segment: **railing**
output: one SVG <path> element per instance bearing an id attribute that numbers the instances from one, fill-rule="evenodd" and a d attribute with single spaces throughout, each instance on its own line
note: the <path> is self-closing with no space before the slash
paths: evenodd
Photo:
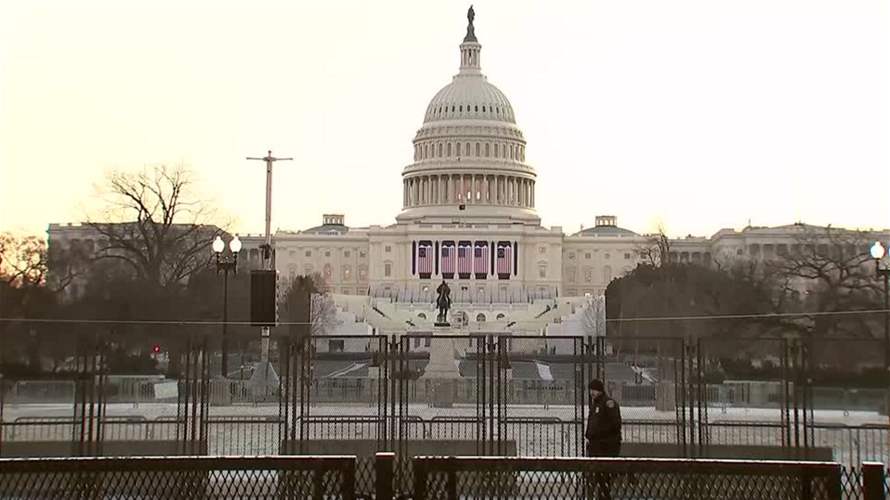
<path id="1" fill-rule="evenodd" d="M 846 469 L 836 463 L 814 462 L 663 459 L 612 459 L 516 457 L 418 457 L 398 460 L 396 454 L 384 452 L 358 461 L 352 456 L 178 457 L 0 459 L 0 498 L 282 498 L 353 499 L 358 497 L 383 499 L 406 498 L 549 498 L 685 498 L 708 499 L 851 499 L 874 500 L 886 498 L 888 476 L 882 463 L 865 463 L 861 469 Z"/>
<path id="2" fill-rule="evenodd" d="M 442 498 L 451 499 L 474 497 L 566 498 L 682 498 L 711 499 L 770 499 L 833 500 L 842 498 L 842 468 L 836 463 L 804 462 L 771 462 L 671 459 L 534 458 L 526 457 L 415 457 L 413 461 L 414 475 L 414 499 Z"/>
<path id="3" fill-rule="evenodd" d="M 349 500 L 355 499 L 355 456 L 270 456 L 266 457 L 193 457 L 87 458 L 0 459 L 0 498 L 192 498 L 198 496 L 213 498 L 335 498 Z"/>
<path id="4" fill-rule="evenodd" d="M 556 418 L 507 417 L 502 426 L 492 425 L 490 419 L 480 422 L 474 417 L 434 417 L 426 420 L 416 416 L 399 417 L 387 416 L 334 415 L 297 418 L 293 423 L 296 438 L 316 440 L 349 440 L 354 439 L 388 441 L 399 435 L 408 440 L 438 439 L 451 440 L 476 440 L 493 429 L 495 433 L 488 438 L 515 442 L 517 454 L 527 456 L 560 456 L 567 457 L 583 455 L 583 421 L 564 420 Z M 209 454 L 236 455 L 278 454 L 283 438 L 281 434 L 283 421 L 277 416 L 211 416 L 208 420 L 208 450 Z M 807 427 L 811 435 L 810 446 L 832 448 L 834 460 L 846 465 L 858 467 L 864 461 L 890 462 L 890 427 L 882 425 L 851 426 L 840 424 L 814 424 Z M 787 429 L 777 422 L 719 421 L 707 423 L 705 440 L 708 445 L 783 447 L 783 434 Z M 178 421 L 173 417 L 146 419 L 142 417 L 106 417 L 102 423 L 103 441 L 174 441 L 178 439 L 177 430 Z M 3 422 L 0 440 L 0 453 L 4 442 L 29 441 L 71 441 L 75 439 L 75 421 L 69 417 L 20 417 L 12 422 Z M 623 439 L 625 443 L 681 445 L 676 422 L 672 420 L 624 420 Z"/>

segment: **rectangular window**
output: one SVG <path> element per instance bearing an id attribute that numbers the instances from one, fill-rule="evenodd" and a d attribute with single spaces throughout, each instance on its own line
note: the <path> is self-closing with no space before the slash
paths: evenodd
<path id="1" fill-rule="evenodd" d="M 305 257 L 311 257 L 311 253 L 312 254 L 310 250 L 306 250 L 305 253 Z"/>
<path id="2" fill-rule="evenodd" d="M 385 251 L 386 253 L 390 253 L 391 251 L 391 246 L 387 245 L 386 247 L 385 245 Z"/>
<path id="3" fill-rule="evenodd" d="M 624 255 L 624 259 L 626 260 L 630 260 L 631 258 L 631 253 L 625 253 Z"/>
<path id="4" fill-rule="evenodd" d="M 391 275 L 391 263 L 385 263 L 384 268 L 384 273 L 385 277 L 390 277 Z"/>
<path id="5" fill-rule="evenodd" d="M 344 252 L 344 257 L 348 258 L 349 256 L 350 258 L 351 252 L 347 250 L 345 251 Z"/>
<path id="6" fill-rule="evenodd" d="M 424 346 L 427 347 L 431 347 L 431 337 L 425 337 L 424 342 Z"/>
<path id="7" fill-rule="evenodd" d="M 591 253 L 587 252 L 586 254 L 585 252 L 585 259 L 590 259 L 591 257 Z"/>

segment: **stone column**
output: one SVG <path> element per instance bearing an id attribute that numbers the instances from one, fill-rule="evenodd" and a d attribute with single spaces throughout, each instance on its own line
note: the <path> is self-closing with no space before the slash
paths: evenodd
<path id="1" fill-rule="evenodd" d="M 477 202 L 476 195 L 477 190 L 476 179 L 476 174 L 471 174 L 471 194 L 470 199 L 471 203 L 475 203 Z"/>

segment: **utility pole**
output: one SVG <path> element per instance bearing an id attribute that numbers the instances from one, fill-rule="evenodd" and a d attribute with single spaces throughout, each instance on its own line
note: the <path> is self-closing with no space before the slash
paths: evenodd
<path id="1" fill-rule="evenodd" d="M 272 261 L 271 211 L 272 205 L 272 175 L 273 163 L 277 161 L 290 161 L 294 158 L 277 158 L 272 155 L 272 151 L 270 149 L 266 157 L 247 157 L 246 160 L 260 160 L 266 163 L 265 233 L 265 242 L 263 246 L 263 269 L 268 270 L 273 270 Z M 270 327 L 261 327 L 261 362 L 269 362 L 270 333 L 271 331 Z"/>

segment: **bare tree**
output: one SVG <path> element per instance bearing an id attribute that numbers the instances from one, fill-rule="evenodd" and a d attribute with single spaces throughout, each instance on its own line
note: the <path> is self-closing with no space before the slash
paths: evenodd
<path id="1" fill-rule="evenodd" d="M 284 296 L 282 307 L 284 320 L 292 324 L 288 326 L 291 334 L 296 336 L 317 335 L 328 333 L 337 327 L 339 323 L 336 317 L 336 307 L 324 284 L 324 279 L 320 274 L 302 275 L 295 277 Z"/>
<path id="2" fill-rule="evenodd" d="M 766 265 L 766 272 L 776 277 L 781 288 L 782 309 L 795 308 L 799 310 L 827 313 L 870 308 L 878 304 L 880 289 L 874 274 L 872 260 L 868 253 L 868 243 L 874 239 L 868 232 L 824 227 L 809 226 L 800 224 L 792 244 L 788 250 Z M 869 324 L 864 317 L 832 315 L 813 316 L 799 325 L 819 336 L 841 335 L 868 336 Z"/>
<path id="3" fill-rule="evenodd" d="M 647 241 L 635 249 L 646 262 L 650 265 L 657 268 L 667 264 L 671 262 L 670 245 L 670 240 L 665 233 L 663 226 L 659 225 L 656 233 L 652 234 L 646 235 Z"/>
<path id="4" fill-rule="evenodd" d="M 312 335 L 320 335 L 333 332 L 340 323 L 336 316 L 336 306 L 332 298 L 328 292 L 316 293 L 312 294 L 311 317 L 311 329 Z"/>
<path id="5" fill-rule="evenodd" d="M 9 232 L 0 233 L 0 277 L 8 286 L 19 287 L 39 286 L 45 284 L 48 264 L 48 255 L 46 241 L 33 235 L 19 236 Z"/>
<path id="6" fill-rule="evenodd" d="M 158 166 L 135 173 L 114 172 L 108 177 L 107 208 L 100 221 L 91 220 L 87 223 L 101 236 L 95 258 L 119 261 L 142 281 L 160 288 L 166 288 L 184 283 L 192 275 L 210 264 L 209 244 L 222 230 L 207 223 L 212 214 L 206 202 L 196 199 L 191 191 L 190 173 L 181 167 Z"/>

